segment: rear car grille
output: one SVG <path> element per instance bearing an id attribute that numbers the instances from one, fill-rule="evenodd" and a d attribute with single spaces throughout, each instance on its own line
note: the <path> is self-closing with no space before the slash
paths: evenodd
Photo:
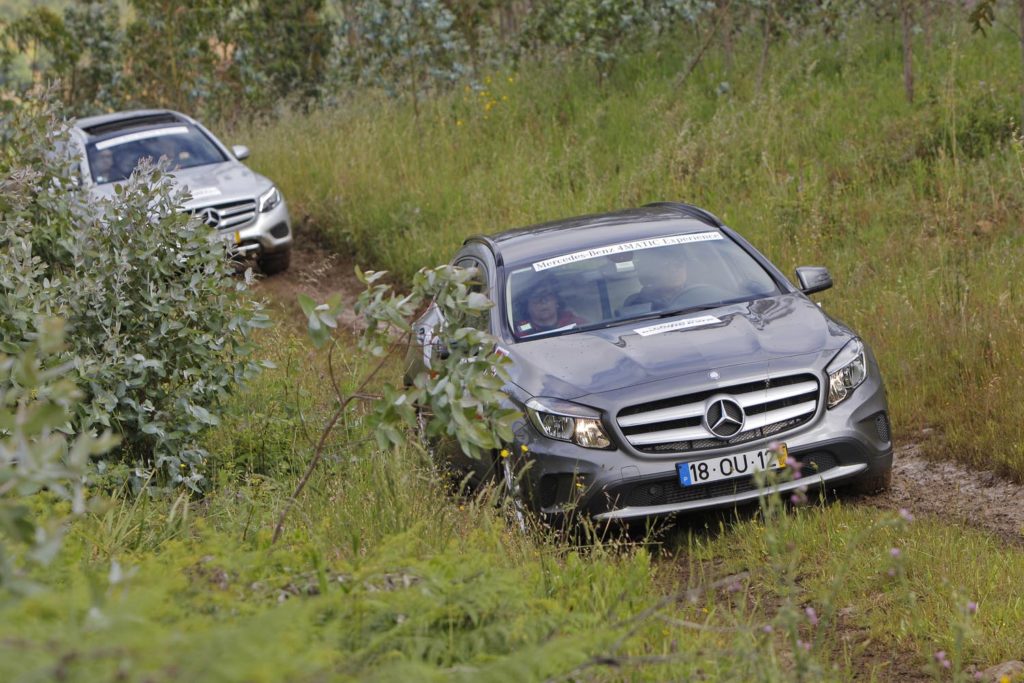
<path id="1" fill-rule="evenodd" d="M 712 499 L 756 490 L 756 484 L 753 476 L 739 478 L 705 484 L 686 487 L 682 486 L 676 477 L 655 480 L 623 487 L 606 493 L 611 499 L 615 508 L 656 506 Z M 807 476 L 824 472 L 838 466 L 838 461 L 832 453 L 819 452 L 796 457 L 802 464 L 802 473 Z"/>
<path id="2" fill-rule="evenodd" d="M 191 213 L 201 221 L 213 228 L 219 230 L 236 230 L 247 226 L 255 220 L 256 214 L 256 201 L 251 199 L 197 207 L 191 209 Z"/>
<path id="3" fill-rule="evenodd" d="M 618 413 L 617 422 L 628 442 L 636 449 L 647 453 L 662 454 L 697 451 L 725 447 L 782 434 L 810 421 L 817 412 L 819 400 L 819 381 L 815 375 L 799 374 L 713 389 L 628 407 Z M 729 397 L 741 406 L 745 415 L 743 431 L 728 438 L 721 438 L 710 432 L 704 423 L 707 399 L 717 396 Z"/>

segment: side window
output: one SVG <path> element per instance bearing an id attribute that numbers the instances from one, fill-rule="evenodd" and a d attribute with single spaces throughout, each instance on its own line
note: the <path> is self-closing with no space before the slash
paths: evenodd
<path id="1" fill-rule="evenodd" d="M 489 297 L 490 293 L 487 284 L 487 272 L 485 266 L 477 259 L 470 257 L 464 257 L 455 262 L 455 266 L 463 268 L 475 268 L 478 274 L 469 288 L 471 292 L 483 293 Z M 471 316 L 467 319 L 467 323 L 474 328 L 489 331 L 489 313 L 485 313 Z"/>

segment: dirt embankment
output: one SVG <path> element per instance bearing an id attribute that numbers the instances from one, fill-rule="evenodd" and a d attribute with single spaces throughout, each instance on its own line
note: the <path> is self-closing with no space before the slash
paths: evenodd
<path id="1" fill-rule="evenodd" d="M 907 509 L 916 514 L 934 515 L 946 520 L 990 532 L 1011 543 L 1024 545 L 1024 487 L 986 471 L 970 469 L 947 461 L 928 458 L 918 443 L 906 443 L 896 448 L 892 489 L 882 494 L 851 499 L 852 503 L 892 510 Z M 255 288 L 301 325 L 302 315 L 296 302 L 298 293 L 304 293 L 321 302 L 334 293 L 341 292 L 345 305 L 341 323 L 354 330 L 358 329 L 359 321 L 352 307 L 364 286 L 355 278 L 353 261 L 301 238 L 296 242 L 291 269 L 274 277 L 261 280 Z"/>

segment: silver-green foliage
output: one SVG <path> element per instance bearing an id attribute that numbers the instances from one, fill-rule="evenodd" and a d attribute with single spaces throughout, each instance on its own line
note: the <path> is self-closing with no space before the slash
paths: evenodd
<path id="1" fill-rule="evenodd" d="M 391 94 L 411 96 L 414 101 L 428 92 L 452 83 L 468 73 L 470 60 L 468 43 L 456 26 L 456 16 L 439 0 L 367 0 L 354 5 L 350 17 L 343 26 L 343 33 L 357 35 L 357 39 L 339 45 L 340 72 L 353 82 L 383 88 Z"/>
<path id="2" fill-rule="evenodd" d="M 358 342 L 360 348 L 383 360 L 412 346 L 414 354 L 422 352 L 416 345 L 426 340 L 447 350 L 447 355 L 434 353 L 430 367 L 407 378 L 408 386 L 401 388 L 385 385 L 381 400 L 376 402 L 372 420 L 378 444 L 383 448 L 398 446 L 407 442 L 405 428 L 423 428 L 429 438 L 447 437 L 456 441 L 465 453 L 478 456 L 512 441 L 511 423 L 519 412 L 504 407 L 503 386 L 508 382 L 507 357 L 499 351 L 496 338 L 481 330 L 480 317 L 485 316 L 494 303 L 476 287 L 477 270 L 444 265 L 420 270 L 413 279 L 409 293 L 398 293 L 390 286 L 381 282 L 384 272 L 356 272 L 367 288 L 357 300 L 356 311 L 367 324 Z M 300 294 L 300 303 L 308 319 L 309 332 L 314 342 L 321 346 L 330 340 L 330 331 L 341 311 L 341 299 L 337 296 L 320 305 Z M 436 307 L 444 324 L 418 340 L 410 322 L 426 303 Z"/>
<path id="3" fill-rule="evenodd" d="M 10 540 L 28 549 L 28 558 L 47 563 L 59 549 L 63 528 L 62 519 L 47 525 L 34 519 L 24 497 L 46 490 L 53 496 L 69 502 L 73 516 L 85 512 L 84 483 L 90 456 L 104 453 L 116 444 L 116 439 L 108 431 L 100 438 L 87 432 L 73 433 L 71 426 L 76 406 L 82 394 L 68 377 L 74 374 L 75 358 L 53 361 L 60 356 L 64 337 L 63 323 L 50 319 L 34 330 L 35 340 L 16 356 L 0 355 L 0 587 L 22 593 L 33 586 L 16 570 L 9 547 Z"/>
<path id="4" fill-rule="evenodd" d="M 45 105 L 37 109 L 21 105 L 0 113 L 4 152 L 0 159 L 0 351 L 15 352 L 34 339 L 32 324 L 39 316 L 63 318 L 68 324 L 69 356 L 75 359 L 72 378 L 86 393 L 75 411 L 75 427 L 82 430 L 114 429 L 124 441 L 110 462 L 139 477 L 142 468 L 157 468 L 156 482 L 200 488 L 206 454 L 196 441 L 200 431 L 218 424 L 218 407 L 225 395 L 257 371 L 258 364 L 250 358 L 250 333 L 267 321 L 259 306 L 244 295 L 245 282 L 233 278 L 223 245 L 210 230 L 179 210 L 185 198 L 158 168 L 142 168 L 107 201 L 90 201 L 77 190 L 70 167 L 60 148 L 64 140 L 59 117 Z"/>

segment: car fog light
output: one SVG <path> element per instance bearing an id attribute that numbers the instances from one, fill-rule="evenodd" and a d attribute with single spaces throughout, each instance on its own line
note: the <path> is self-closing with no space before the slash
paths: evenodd
<path id="1" fill-rule="evenodd" d="M 848 343 L 836 356 L 826 369 L 829 381 L 829 387 L 827 403 L 828 408 L 832 408 L 848 398 L 857 387 L 865 380 L 867 367 L 864 347 L 860 340 L 855 338 Z"/>
<path id="2" fill-rule="evenodd" d="M 611 447 L 611 441 L 603 428 L 598 411 L 590 408 L 559 399 L 542 398 L 533 398 L 526 402 L 527 413 L 531 421 L 540 433 L 549 438 L 574 443 L 585 448 L 606 449 Z"/>

